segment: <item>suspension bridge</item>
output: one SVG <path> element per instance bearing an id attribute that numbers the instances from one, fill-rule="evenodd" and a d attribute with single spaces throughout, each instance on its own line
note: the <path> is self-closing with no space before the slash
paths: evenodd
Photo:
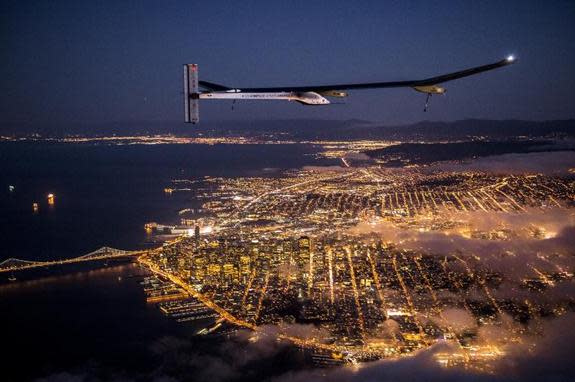
<path id="1" fill-rule="evenodd" d="M 23 259 L 10 258 L 0 262 L 0 273 L 20 271 L 22 270 L 59 265 L 78 263 L 92 261 L 103 260 L 127 257 L 142 255 L 146 251 L 130 251 L 117 249 L 109 247 L 102 247 L 87 254 L 73 258 L 56 260 L 44 261 L 22 260 Z"/>

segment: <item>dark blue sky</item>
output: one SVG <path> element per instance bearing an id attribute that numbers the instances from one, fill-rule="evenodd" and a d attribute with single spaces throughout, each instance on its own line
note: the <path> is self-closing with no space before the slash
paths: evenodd
<path id="1" fill-rule="evenodd" d="M 309 107 L 281 101 L 239 102 L 233 112 L 229 101 L 206 101 L 201 104 L 201 120 L 313 118 L 375 120 L 391 124 L 408 123 L 425 119 L 450 120 L 467 118 L 562 119 L 575 117 L 573 93 L 575 86 L 575 1 L 241 1 L 82 1 L 5 1 L 0 6 L 0 34 L 2 81 L 0 122 L 37 122 L 178 120 L 182 119 L 181 81 L 182 63 L 192 62 L 200 64 L 200 78 L 233 86 L 305 85 L 421 78 L 495 61 L 513 52 L 520 60 L 517 65 L 447 84 L 448 95 L 433 99 L 429 113 L 422 112 L 425 96 L 408 89 L 353 91 L 344 105 Z"/>

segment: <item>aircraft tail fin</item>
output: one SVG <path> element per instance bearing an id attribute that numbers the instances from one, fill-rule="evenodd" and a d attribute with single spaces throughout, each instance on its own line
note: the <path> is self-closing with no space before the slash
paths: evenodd
<path id="1" fill-rule="evenodd" d="M 198 68 L 198 64 L 184 64 L 184 100 L 185 122 L 194 124 L 199 122 L 199 89 Z"/>

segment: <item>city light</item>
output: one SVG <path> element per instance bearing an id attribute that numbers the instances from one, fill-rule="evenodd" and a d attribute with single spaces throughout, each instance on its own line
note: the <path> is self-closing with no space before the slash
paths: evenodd
<path id="1" fill-rule="evenodd" d="M 157 304 L 161 312 L 179 322 L 211 320 L 209 325 L 196 331 L 201 336 L 231 332 L 241 328 L 253 331 L 253 342 L 269 336 L 310 352 L 313 362 L 319 365 L 359 365 L 370 360 L 409 357 L 436 344 L 447 343 L 451 350 L 437 352 L 433 358 L 442 367 L 462 367 L 490 374 L 493 362 L 508 355 L 510 344 L 523 342 L 525 334 L 535 337 L 541 334 L 542 313 L 558 315 L 566 313 L 565 303 L 545 299 L 544 292 L 574 278 L 572 270 L 565 265 L 566 251 L 540 252 L 524 260 L 520 272 L 511 272 L 491 264 L 515 261 L 523 254 L 513 244 L 534 241 L 555 243 L 562 231 L 554 219 L 539 219 L 545 213 L 564 221 L 572 218 L 573 186 L 569 179 L 535 174 L 501 174 L 473 171 L 454 172 L 413 167 L 392 170 L 378 165 L 355 167 L 348 162 L 346 167 L 322 169 L 306 168 L 290 171 L 278 177 L 207 177 L 200 179 L 175 179 L 165 189 L 168 194 L 193 192 L 202 205 L 180 209 L 172 224 L 149 222 L 144 227 L 149 239 L 161 238 L 162 246 L 139 252 L 127 252 L 106 248 L 72 259 L 40 262 L 9 259 L 0 264 L 0 273 L 67 264 L 132 257 L 153 273 L 142 280 L 147 303 Z M 482 338 L 485 328 L 497 328 L 500 337 Z M 498 253 L 474 253 L 477 247 L 502 248 Z M 518 299 L 507 296 L 501 286 L 518 292 Z M 459 329 L 457 319 L 468 323 L 464 330 Z M 49 205 L 54 205 L 55 194 L 47 195 Z M 312 329 L 301 331 L 302 322 Z"/>
<path id="2" fill-rule="evenodd" d="M 313 351 L 315 363 L 361 362 L 366 360 L 407 356 L 443 340 L 455 344 L 456 353 L 437 353 L 436 362 L 447 367 L 462 366 L 489 373 L 490 362 L 505 356 L 506 341 L 519 341 L 518 332 L 507 318 L 527 307 L 534 321 L 538 320 L 535 303 L 526 299 L 514 301 L 501 300 L 491 280 L 498 279 L 519 283 L 518 288 L 556 285 L 554 280 L 573 277 L 556 260 L 541 259 L 556 269 L 554 274 L 539 264 L 530 264 L 530 271 L 514 282 L 504 273 L 493 270 L 486 274 L 482 264 L 484 257 L 458 253 L 429 254 L 423 249 L 402 249 L 417 242 L 412 237 L 445 237 L 448 242 L 459 240 L 481 240 L 494 243 L 520 237 L 529 240 L 548 237 L 556 232 L 544 225 L 522 231 L 512 231 L 501 217 L 510 214 L 531 214 L 534 207 L 563 210 L 569 187 L 566 181 L 539 176 L 507 176 L 470 172 L 453 173 L 421 171 L 416 168 L 394 171 L 372 168 L 348 168 L 343 172 L 300 170 L 281 178 L 210 178 L 205 180 L 206 194 L 201 209 L 209 214 L 185 223 L 202 226 L 202 241 L 193 239 L 193 229 L 187 228 L 186 235 L 154 252 L 149 252 L 139 260 L 168 284 L 151 277 L 148 282 L 157 285 L 150 293 L 165 294 L 160 303 L 167 315 L 183 320 L 196 320 L 212 313 L 229 324 L 254 330 L 259 338 L 265 325 L 285 325 L 282 309 L 298 307 L 300 319 L 316 323 L 330 339 L 330 344 L 321 336 L 305 338 L 279 331 L 276 337 Z M 466 335 L 452 328 L 450 312 L 455 309 L 478 324 Z M 486 343 L 472 340 L 482 326 L 501 326 L 507 334 Z M 470 216 L 488 213 L 498 217 L 490 228 L 475 226 Z M 382 328 L 391 325 L 396 328 L 387 337 L 378 338 Z M 476 301 L 468 301 L 468 288 L 478 291 Z M 454 299 L 444 299 L 446 285 L 454 294 Z M 380 230 L 383 237 L 369 236 L 369 232 Z M 180 180 L 177 185 L 184 191 L 187 182 Z M 182 296 L 179 290 L 186 290 L 189 296 Z"/>

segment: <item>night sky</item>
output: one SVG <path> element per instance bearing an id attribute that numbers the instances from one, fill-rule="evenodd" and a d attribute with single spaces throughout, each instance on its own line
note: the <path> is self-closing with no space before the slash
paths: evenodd
<path id="1" fill-rule="evenodd" d="M 0 34 L 2 83 L 0 123 L 22 122 L 35 123 L 173 121 L 182 120 L 182 63 L 199 63 L 201 79 L 238 87 L 301 85 L 417 79 L 496 61 L 514 53 L 520 59 L 516 65 L 447 84 L 448 95 L 433 98 L 429 113 L 422 113 L 425 96 L 409 89 L 353 90 L 343 106 L 308 107 L 283 101 L 239 101 L 232 112 L 230 101 L 202 101 L 200 112 L 202 121 L 309 118 L 336 119 L 361 119 L 401 124 L 424 120 L 453 120 L 471 118 L 544 120 L 574 118 L 575 60 L 575 1 L 569 1 L 280 1 L 24 1 L 3 1 L 0 7 Z"/>

